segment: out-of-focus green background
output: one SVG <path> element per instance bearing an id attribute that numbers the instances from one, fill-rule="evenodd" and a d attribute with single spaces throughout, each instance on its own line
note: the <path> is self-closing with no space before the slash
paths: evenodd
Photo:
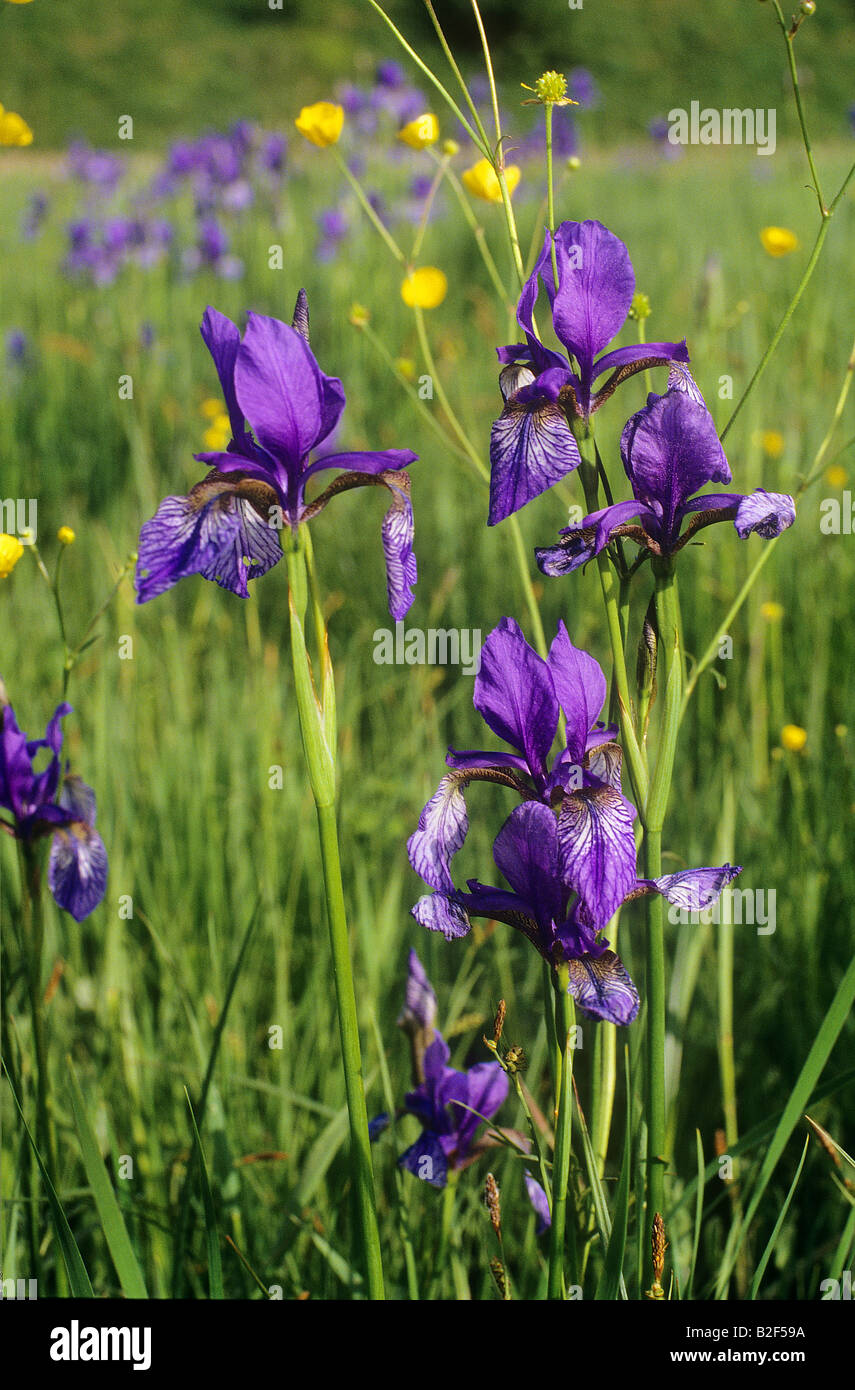
<path id="1" fill-rule="evenodd" d="M 196 133 L 200 123 L 222 125 L 241 117 L 275 125 L 300 105 L 325 95 L 336 81 L 368 78 L 380 51 L 392 51 L 393 40 L 367 0 L 283 0 L 282 10 L 270 10 L 266 0 L 87 0 L 38 0 L 27 6 L 2 5 L 3 84 L 0 99 L 7 108 L 25 109 L 42 145 L 62 144 L 70 134 L 84 134 L 95 143 L 115 139 L 117 114 L 133 114 L 139 146 L 158 146 L 170 133 Z M 607 112 L 597 139 L 610 144 L 644 132 L 649 121 L 686 102 L 686 92 L 711 107 L 777 106 L 782 134 L 796 130 L 782 45 L 768 42 L 772 18 L 768 6 L 753 0 L 592 0 L 571 10 L 565 0 L 538 0 L 534 6 L 514 0 L 489 0 L 482 8 L 500 78 L 512 89 L 550 67 L 565 70 L 577 64 L 595 69 Z M 855 65 L 855 9 L 851 0 L 820 0 L 817 17 L 801 29 L 798 46 L 801 81 L 827 134 L 844 134 Z M 479 64 L 478 40 L 468 0 L 439 0 L 436 9 L 464 67 Z M 390 0 L 387 12 L 421 51 L 443 61 L 424 6 L 417 0 Z"/>

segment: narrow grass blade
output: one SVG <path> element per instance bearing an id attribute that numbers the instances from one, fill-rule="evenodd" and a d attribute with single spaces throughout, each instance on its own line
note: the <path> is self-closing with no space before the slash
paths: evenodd
<path id="1" fill-rule="evenodd" d="M 613 1223 L 602 1270 L 594 1299 L 615 1301 L 619 1287 L 623 1298 L 627 1297 L 623 1282 L 622 1269 L 627 1237 L 630 1187 L 632 1118 L 631 1107 L 628 1102 L 621 1172 L 615 1199 Z M 626 1093 L 629 1098 L 630 1092 L 628 1052 L 625 1048 Z"/>
<path id="2" fill-rule="evenodd" d="M 750 1297 L 752 1301 L 756 1299 L 758 1290 L 770 1258 L 773 1252 L 801 1175 L 810 1142 L 810 1136 L 807 1136 L 797 1169 L 786 1198 L 782 1206 L 769 1240 L 756 1269 L 750 1291 Z"/>
<path id="3" fill-rule="evenodd" d="M 56 1192 L 51 1182 L 31 1132 L 28 1126 L 7 1070 L 4 1065 L 13 1099 L 34 1153 L 45 1189 L 57 1237 L 67 1271 L 72 1296 L 76 1298 L 94 1298 L 94 1292 L 79 1250 Z"/>
<path id="4" fill-rule="evenodd" d="M 103 1232 L 123 1291 L 128 1298 L 147 1298 L 148 1294 L 143 1275 L 89 1120 L 83 1095 L 70 1056 L 65 1059 L 69 1070 L 71 1102 L 75 1126 L 80 1144 L 82 1161 L 97 1209 Z"/>
<path id="5" fill-rule="evenodd" d="M 822 1023 L 781 1117 L 751 1193 L 751 1199 L 732 1251 L 720 1272 L 716 1297 L 723 1297 L 739 1250 L 774 1170 L 808 1102 L 855 999 L 855 958 L 854 956 Z"/>
<path id="6" fill-rule="evenodd" d="M 692 1290 L 698 1254 L 702 1221 L 705 1190 L 704 1173 L 704 1157 L 702 1140 L 700 1131 L 696 1129 L 696 1138 L 698 1170 L 695 1217 L 692 1256 L 690 1271 L 685 1294 L 685 1300 L 691 1300 Z"/>
<path id="7" fill-rule="evenodd" d="M 189 1095 L 185 1087 L 185 1094 L 191 1118 L 195 1143 L 195 1150 L 198 1156 L 203 1204 L 205 1217 L 206 1239 L 208 1254 L 209 1286 L 211 1299 L 220 1299 L 224 1298 L 221 1256 L 213 1199 L 209 1181 L 207 1167 L 196 1121 Z"/>

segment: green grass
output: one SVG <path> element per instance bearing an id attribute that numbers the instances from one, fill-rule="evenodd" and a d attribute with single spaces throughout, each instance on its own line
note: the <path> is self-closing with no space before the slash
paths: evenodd
<path id="1" fill-rule="evenodd" d="M 125 584 L 72 678 L 67 747 L 73 766 L 95 789 L 111 872 L 106 902 L 79 927 L 48 903 L 44 977 L 64 962 L 46 1017 L 59 1150 L 59 1199 L 96 1294 L 115 1296 L 139 1275 L 152 1298 L 172 1292 L 175 1213 L 191 1202 L 182 1288 L 190 1295 L 260 1296 L 263 1288 L 333 1299 L 350 1280 L 347 1131 L 313 807 L 304 772 L 291 682 L 284 564 L 257 584 L 247 604 L 197 579 L 140 609 Z M 298 286 L 308 288 L 315 351 L 324 369 L 342 375 L 349 399 L 344 447 L 412 447 L 420 581 L 408 625 L 491 629 L 503 614 L 525 615 L 506 526 L 487 530 L 485 487 L 435 440 L 347 315 L 358 297 L 392 355 L 419 359 L 412 321 L 398 294 L 399 271 L 365 228 L 327 268 L 313 262 L 313 215 L 331 202 L 332 169 L 318 152 L 295 169 L 279 229 L 260 210 L 239 227 L 235 248 L 248 263 L 243 283 L 129 271 L 109 290 L 91 291 L 56 275 L 72 191 L 55 180 L 51 223 L 35 247 L 17 241 L 28 189 L 53 177 L 24 165 L 4 181 L 0 230 L 3 322 L 32 336 L 35 360 L 0 383 L 1 496 L 38 497 L 40 545 L 52 565 L 61 523 L 78 533 L 63 565 L 70 633 L 81 633 L 161 497 L 195 482 L 203 422 L 198 406 L 217 386 L 197 325 L 208 302 L 237 318 L 249 307 L 288 319 Z M 714 862 L 720 837 L 731 835 L 743 885 L 777 892 L 775 934 L 734 928 L 734 1042 L 739 1132 L 769 1125 L 740 1157 L 745 1208 L 758 1173 L 762 1188 L 744 1249 L 749 1275 L 767 1249 L 761 1296 L 812 1298 L 829 1272 L 848 1211 L 824 1152 L 811 1145 L 795 1193 L 788 1194 L 803 1141 L 804 1086 L 788 1101 L 852 956 L 853 861 L 852 538 L 819 533 L 824 480 L 810 491 L 732 629 L 733 655 L 703 677 L 680 735 L 675 790 L 664 836 L 665 868 Z M 385 1108 L 383 1065 L 399 1098 L 409 1086 L 406 1041 L 396 1030 L 409 946 L 415 945 L 436 988 L 454 1065 L 487 1057 L 480 1040 L 500 996 L 508 1002 L 507 1038 L 527 1049 L 526 1082 L 543 1110 L 549 1106 L 539 962 L 521 938 L 502 926 L 451 946 L 421 931 L 407 913 L 422 888 L 406 862 L 405 841 L 442 771 L 446 745 L 480 739 L 470 679 L 449 668 L 376 666 L 373 632 L 387 625 L 380 540 L 382 499 L 362 492 L 338 499 L 313 525 L 314 552 L 327 596 L 339 703 L 342 848 L 371 1115 Z M 649 338 L 687 337 L 697 378 L 720 426 L 732 407 L 717 391 L 729 374 L 737 398 L 795 287 L 806 252 L 771 262 L 757 238 L 763 224 L 791 225 L 809 247 L 815 218 L 801 150 L 786 148 L 768 162 L 741 151 L 695 151 L 671 167 L 633 148 L 591 157 L 559 199 L 559 217 L 598 217 L 625 240 L 653 309 Z M 735 489 L 791 489 L 809 469 L 843 380 L 855 320 L 850 251 L 855 220 L 850 202 L 836 214 L 822 262 L 779 353 L 727 439 Z M 698 1130 L 709 1162 L 723 1118 L 717 1047 L 716 929 L 668 927 L 667 946 L 685 1019 L 673 1124 L 671 1251 L 684 1282 L 692 1263 Z M 451 215 L 430 228 L 423 258 L 447 269 L 451 292 L 427 321 L 442 380 L 484 458 L 499 402 L 494 351 L 508 330 L 465 228 Z M 23 727 L 36 736 L 60 697 L 62 665 L 50 596 L 28 554 L 0 590 L 0 667 Z M 682 557 L 681 590 L 687 652 L 701 653 L 763 544 L 718 526 Z M 1 839 L 5 1048 L 26 1116 L 36 1114 L 29 1022 L 16 933 L 20 896 L 12 843 Z M 28 1148 L 4 1086 L 3 1276 L 28 1277 Z M 618 1186 L 627 1117 L 621 1065 L 604 1194 L 618 1203 L 607 1261 L 595 1240 L 588 1293 L 618 1287 L 614 1251 L 625 1242 L 629 1289 L 638 1228 L 632 1186 Z M 505 1255 L 517 1297 L 536 1297 L 544 1274 L 518 1162 L 504 1154 L 491 1165 L 504 1192 Z M 608 664 L 594 569 L 569 581 L 537 580 L 547 635 L 563 616 L 573 639 Z M 475 1298 L 491 1297 L 489 1223 L 481 1205 L 484 1162 L 462 1174 L 458 1195 L 459 1265 Z M 406 1290 L 393 1158 L 416 1133 L 412 1119 L 374 1150 L 390 1294 Z M 708 1181 L 692 1292 L 711 1297 L 734 1212 L 731 1188 Z M 472 790 L 463 873 L 486 875 L 503 794 L 485 786 Z M 419 1268 L 429 1269 L 442 1198 L 406 1177 L 403 1185 Z M 527 546 L 549 542 L 577 497 L 576 484 L 537 500 L 520 515 Z M 635 377 L 600 415 L 597 438 L 615 479 L 618 432 L 645 389 Z M 852 1077 L 809 1109 L 846 1149 Z M 643 990 L 643 907 L 625 911 L 620 951 Z M 40 1206 L 38 1272 L 50 1292 L 59 1260 L 49 1208 Z M 851 1065 L 855 1030 L 849 1017 L 815 1081 L 826 1084 Z M 583 1108 L 590 1106 L 595 1026 L 585 1024 L 575 1069 Z M 848 152 L 832 145 L 819 151 L 830 187 L 841 181 Z M 808 730 L 803 754 L 785 754 L 778 744 L 783 721 Z M 200 1121 L 204 1163 L 184 1186 L 195 1139 L 184 1087 Z M 498 208 L 482 214 L 502 272 L 507 272 Z M 782 604 L 780 660 L 760 605 Z M 781 458 L 763 458 L 761 430 L 783 433 Z M 267 270 L 267 245 L 285 240 L 286 271 Z M 231 975 L 257 899 L 259 918 L 236 978 Z M 203 1115 L 197 1102 L 214 1043 L 219 1049 Z M 645 575 L 636 590 L 632 620 L 637 633 L 647 599 Z M 535 225 L 536 206 L 520 203 L 525 245 Z M 135 397 L 119 400 L 118 376 L 131 372 Z M 144 319 L 157 329 L 153 348 L 138 347 Z M 700 933 L 693 978 L 684 938 Z M 122 1155 L 132 1158 L 132 1179 L 117 1178 Z M 838 444 L 853 435 L 850 400 Z M 524 1127 L 510 1100 L 502 1122 Z M 234 984 L 226 1026 L 216 1027 Z"/>

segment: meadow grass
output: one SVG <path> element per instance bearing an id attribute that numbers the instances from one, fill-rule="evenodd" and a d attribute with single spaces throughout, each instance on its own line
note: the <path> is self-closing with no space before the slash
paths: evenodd
<path id="1" fill-rule="evenodd" d="M 125 581 L 71 679 L 67 750 L 74 768 L 95 788 L 111 874 L 105 903 L 79 927 L 48 902 L 44 981 L 63 963 L 46 1012 L 62 1204 L 96 1294 L 120 1293 L 119 1267 L 85 1162 L 80 1109 L 113 1176 L 129 1154 L 134 1174 L 113 1187 L 149 1295 L 216 1293 L 205 1213 L 235 1245 L 220 1245 L 225 1295 L 342 1297 L 351 1279 L 344 1101 L 314 814 L 303 767 L 289 665 L 284 565 L 256 584 L 247 603 L 195 579 L 141 609 Z M 313 262 L 313 215 L 329 202 L 333 167 L 319 155 L 290 178 L 279 227 L 252 213 L 235 239 L 248 269 L 241 283 L 131 269 L 109 290 L 88 289 L 58 275 L 65 190 L 35 251 L 15 233 L 35 175 L 23 169 L 2 182 L 2 328 L 20 327 L 34 344 L 30 365 L 5 369 L 0 390 L 0 496 L 38 497 L 40 548 L 52 565 L 57 527 L 70 524 L 78 537 L 63 561 L 69 632 L 83 631 L 163 494 L 183 491 L 200 477 L 201 401 L 218 387 L 197 326 L 207 303 L 239 320 L 247 307 L 288 319 L 298 287 L 308 289 L 315 355 L 348 391 L 344 448 L 412 446 L 420 585 L 406 625 L 491 630 L 504 614 L 526 617 L 506 527 L 486 528 L 486 487 L 426 426 L 347 313 L 358 298 L 390 354 L 419 362 L 412 318 L 398 296 L 399 270 L 366 230 L 331 266 Z M 776 892 L 776 931 L 760 936 L 752 926 L 668 926 L 671 1195 L 669 1237 L 683 1292 L 692 1262 L 699 1141 L 707 1164 L 739 1134 L 755 1134 L 739 1161 L 740 1188 L 710 1178 L 701 1213 L 692 1296 L 711 1297 L 732 1223 L 852 954 L 853 859 L 852 536 L 820 534 L 819 501 L 841 491 L 823 480 L 811 489 L 729 632 L 733 652 L 703 676 L 682 729 L 663 867 L 732 861 L 745 866 L 738 885 Z M 408 866 L 404 844 L 441 773 L 447 744 L 478 745 L 471 679 L 452 668 L 375 665 L 374 630 L 390 626 L 384 598 L 379 499 L 344 497 L 314 523 L 312 540 L 327 599 L 339 701 L 342 852 L 361 1019 L 369 1115 L 387 1109 L 384 1070 L 399 1101 L 409 1086 L 406 1040 L 396 1030 L 409 947 L 415 945 L 435 987 L 454 1065 L 488 1058 L 481 1041 L 499 997 L 507 1001 L 506 1037 L 527 1050 L 526 1084 L 544 1112 L 550 1105 L 538 959 L 501 924 L 452 945 L 421 930 L 408 914 L 423 887 Z M 688 339 L 695 375 L 720 427 L 733 408 L 718 387 L 730 375 L 738 398 L 796 284 L 806 250 L 776 262 L 766 257 L 757 232 L 769 222 L 791 226 L 809 247 L 815 218 L 799 147 L 766 162 L 745 151 L 707 151 L 667 166 L 639 148 L 591 158 L 559 195 L 558 217 L 597 217 L 625 241 L 653 310 L 648 337 Z M 851 200 L 836 215 L 820 265 L 779 352 L 727 439 L 735 489 L 793 489 L 810 468 L 844 378 L 854 322 Z M 427 322 L 439 375 L 484 459 L 499 402 L 493 346 L 511 339 L 468 232 L 452 214 L 430 226 L 424 256 L 448 270 L 451 291 Z M 60 698 L 62 658 L 50 595 L 27 554 L 0 592 L 0 667 L 23 727 L 35 736 Z M 839 1258 L 850 1205 L 825 1151 L 812 1144 L 758 1296 L 812 1298 Z M 483 1159 L 458 1182 L 453 1269 L 432 1276 L 442 1197 L 405 1175 L 402 1186 L 424 1295 L 491 1297 Z M 3 1087 L 3 1273 L 55 1285 L 59 1253 L 44 1201 L 31 1226 L 28 1143 Z M 685 644 L 690 660 L 706 648 L 759 551 L 719 526 L 687 555 L 681 581 Z M 5 1047 L 27 1116 L 34 1111 L 30 1027 L 15 935 L 20 893 L 12 842 L 0 842 Z M 546 1263 L 514 1155 L 496 1149 L 491 1165 L 504 1194 L 506 1262 L 517 1298 L 543 1296 Z M 571 581 L 535 579 L 547 636 L 563 616 L 573 640 L 608 665 L 593 568 Z M 405 1296 L 394 1158 L 418 1132 L 407 1118 L 374 1149 L 389 1295 Z M 794 1176 L 806 1129 L 801 1122 L 772 1174 L 729 1288 L 745 1292 Z M 849 1018 L 821 1076 L 828 1092 L 808 1112 L 850 1151 L 854 1025 Z M 617 1104 L 603 1188 L 614 1199 L 627 1123 L 638 1141 L 638 1079 L 624 1096 L 622 1047 L 638 1051 L 641 1021 L 619 1035 Z M 582 493 L 571 483 L 533 502 L 520 517 L 527 548 L 549 543 Z M 499 789 L 482 787 L 464 859 L 466 872 L 484 876 L 503 803 Z M 614 473 L 619 427 L 644 401 L 640 376 L 601 414 L 597 440 Z M 736 1101 L 727 1142 L 719 1056 L 731 988 Z M 255 913 L 201 1119 L 197 1101 L 242 938 Z M 643 908 L 623 911 L 620 952 L 643 992 Z M 575 1070 L 583 1111 L 591 1105 L 595 1025 L 585 1025 Z M 188 1169 L 194 1133 L 184 1089 L 195 1099 L 211 1192 Z M 625 1279 L 635 1297 L 641 1232 L 631 1189 Z M 603 1241 L 593 1234 L 584 1289 L 592 1296 L 602 1267 Z M 845 173 L 845 149 L 820 150 L 830 187 Z M 497 208 L 479 215 L 507 274 Z M 780 748 L 784 722 L 808 731 L 802 754 Z M 176 1268 L 177 1213 L 190 1202 L 185 1256 Z M 586 1204 L 592 1197 L 576 1129 L 574 1164 Z M 781 457 L 764 456 L 762 431 L 782 433 Z M 285 244 L 285 271 L 268 270 L 267 246 Z M 637 636 L 648 592 L 642 577 L 631 616 Z M 526 246 L 538 212 L 532 202 L 519 211 Z M 853 433 L 851 402 L 828 461 Z M 119 400 L 120 374 L 133 374 L 133 400 Z M 771 599 L 785 610 L 777 627 L 760 610 Z M 511 1099 L 500 1122 L 525 1127 Z M 139 345 L 142 322 L 155 326 L 152 346 Z"/>

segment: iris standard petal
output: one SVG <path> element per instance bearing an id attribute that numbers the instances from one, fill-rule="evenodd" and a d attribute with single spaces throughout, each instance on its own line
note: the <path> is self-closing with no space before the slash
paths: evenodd
<path id="1" fill-rule="evenodd" d="M 562 877 L 562 858 L 556 819 L 551 809 L 539 802 L 528 801 L 515 808 L 498 833 L 493 848 L 494 860 L 516 895 L 521 899 L 520 908 L 526 903 L 530 906 L 545 938 L 549 935 L 551 924 L 563 921 L 566 911 L 568 892 Z"/>
<path id="2" fill-rule="evenodd" d="M 234 380 L 238 405 L 260 444 L 285 465 L 292 476 L 296 476 L 310 450 L 327 437 L 338 422 L 345 405 L 344 393 L 340 380 L 323 374 L 302 334 L 278 320 L 250 312 L 246 331 L 236 356 Z"/>
<path id="3" fill-rule="evenodd" d="M 478 1127 L 481 1123 L 481 1116 L 489 1120 L 495 1115 L 507 1097 L 509 1086 L 508 1077 L 498 1062 L 483 1062 L 472 1066 L 465 1074 L 465 1089 L 458 1099 L 463 1103 L 451 1106 L 457 1138 L 457 1158 L 462 1158 L 468 1153 Z"/>
<path id="4" fill-rule="evenodd" d="M 473 703 L 493 732 L 524 755 L 535 779 L 545 777 L 546 762 L 557 728 L 559 711 L 551 676 L 545 661 L 529 646 L 515 620 L 505 617 L 489 635 L 482 649 L 480 670 L 474 684 Z"/>
<path id="5" fill-rule="evenodd" d="M 562 619 L 558 625 L 557 634 L 550 647 L 547 659 L 556 694 L 567 723 L 567 747 L 574 761 L 580 764 L 585 754 L 589 732 L 593 727 L 605 702 L 607 687 L 605 676 L 596 660 L 586 652 L 573 646 Z"/>
<path id="6" fill-rule="evenodd" d="M 559 287 L 553 303 L 553 320 L 557 336 L 579 362 L 583 378 L 587 375 L 594 358 L 617 334 L 627 317 L 635 287 L 635 276 L 627 248 L 622 241 L 597 220 L 581 222 L 564 222 L 555 232 L 555 242 Z"/>
<path id="7" fill-rule="evenodd" d="M 437 997 L 415 950 L 411 948 L 409 952 L 407 978 L 404 1008 L 398 1018 L 397 1025 L 403 1027 L 409 1022 L 414 1022 L 422 1029 L 430 1029 L 434 1027 L 437 1014 Z"/>
<path id="8" fill-rule="evenodd" d="M 621 456 L 635 496 L 645 503 L 661 510 L 663 548 L 668 548 L 677 538 L 680 510 L 691 496 L 709 482 L 731 482 L 731 474 L 711 416 L 705 406 L 700 405 L 682 390 L 671 389 L 663 396 L 650 395 L 647 406 L 627 422 L 621 440 Z"/>
<path id="9" fill-rule="evenodd" d="M 234 383 L 235 364 L 240 341 L 240 331 L 229 318 L 209 305 L 204 314 L 200 331 L 213 360 L 220 381 L 230 420 L 233 437 L 238 440 L 245 434 L 244 417 L 237 400 Z"/>

